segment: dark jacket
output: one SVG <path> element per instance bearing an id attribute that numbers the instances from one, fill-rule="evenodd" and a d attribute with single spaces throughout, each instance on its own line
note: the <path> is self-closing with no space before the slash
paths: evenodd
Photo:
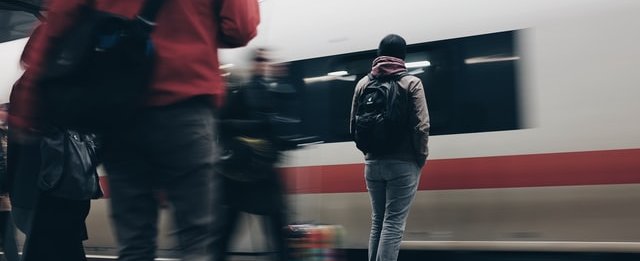
<path id="1" fill-rule="evenodd" d="M 369 160 L 377 160 L 384 159 L 410 161 L 416 162 L 419 166 L 423 166 L 428 155 L 428 138 L 430 125 L 427 105 L 423 86 L 421 80 L 414 76 L 409 75 L 401 78 L 399 82 L 399 86 L 407 91 L 410 104 L 409 103 L 410 112 L 408 126 L 399 126 L 399 128 L 406 128 L 411 135 L 407 135 L 398 145 L 391 149 L 387 153 L 379 154 L 367 153 L 365 157 Z M 407 72 L 403 60 L 394 57 L 380 56 L 374 60 L 371 73 L 375 77 L 380 77 L 399 74 Z M 350 120 L 350 130 L 353 135 L 355 117 L 355 110 L 358 106 L 359 97 L 370 79 L 367 75 L 359 81 L 355 88 L 352 105 Z"/>

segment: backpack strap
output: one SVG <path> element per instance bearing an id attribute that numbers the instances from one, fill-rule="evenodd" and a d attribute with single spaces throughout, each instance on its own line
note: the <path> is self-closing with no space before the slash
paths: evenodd
<path id="1" fill-rule="evenodd" d="M 402 72 L 398 74 L 394 75 L 396 77 L 396 81 L 398 81 L 405 77 L 405 76 L 409 76 L 410 75 L 407 71 L 403 71 L 405 72 Z"/>
<path id="2" fill-rule="evenodd" d="M 137 16 L 137 18 L 150 26 L 155 26 L 155 21 L 158 13 L 165 1 L 166 0 L 145 0 L 142 7 Z"/>

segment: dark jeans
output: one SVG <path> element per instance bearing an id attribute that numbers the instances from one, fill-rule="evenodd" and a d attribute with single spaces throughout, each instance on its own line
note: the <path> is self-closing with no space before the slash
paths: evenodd
<path id="1" fill-rule="evenodd" d="M 90 200 L 71 200 L 59 198 L 51 196 L 46 193 L 41 193 L 37 200 L 36 207 L 32 213 L 33 217 L 30 229 L 27 233 L 27 237 L 24 248 L 22 261 L 40 261 L 44 260 L 59 261 L 87 261 L 82 243 L 87 237 L 85 221 L 90 209 Z"/>
<path id="2" fill-rule="evenodd" d="M 159 189 L 166 191 L 167 198 L 173 208 L 179 247 L 185 261 L 199 260 L 208 261 L 212 258 L 209 247 L 212 239 L 212 233 L 214 198 L 214 186 L 220 184 L 212 179 L 217 155 L 214 112 L 210 105 L 196 98 L 174 105 L 148 109 L 141 114 L 137 121 L 129 125 L 119 127 L 114 131 L 105 135 L 104 146 L 104 163 L 108 176 L 111 195 L 111 212 L 119 247 L 119 260 L 151 261 L 155 256 L 158 214 L 158 203 L 154 193 Z"/>
<path id="3" fill-rule="evenodd" d="M 0 214 L 0 235 L 2 238 L 2 247 L 4 254 L 4 258 L 8 261 L 17 261 L 19 260 L 16 242 L 16 238 L 15 227 L 12 220 L 11 216 L 11 212 L 7 211 L 2 211 Z"/>
<path id="4" fill-rule="evenodd" d="M 250 213 L 260 215 L 262 219 L 268 245 L 273 254 L 273 260 L 282 261 L 287 260 L 288 250 L 286 234 L 284 228 L 287 224 L 286 219 L 286 213 L 284 201 L 284 190 L 283 185 L 277 172 L 273 171 L 266 180 L 258 182 L 241 182 L 223 178 L 223 187 L 222 187 L 224 207 L 220 209 L 224 211 L 221 216 L 221 220 L 219 228 L 222 232 L 218 242 L 214 242 L 214 248 L 219 260 L 223 261 L 228 259 L 226 255 L 234 232 L 236 227 L 240 212 Z"/>

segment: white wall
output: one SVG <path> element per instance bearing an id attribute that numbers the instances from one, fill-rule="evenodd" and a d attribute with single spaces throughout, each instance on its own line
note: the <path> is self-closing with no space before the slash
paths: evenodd
<path id="1" fill-rule="evenodd" d="M 22 70 L 19 65 L 19 59 L 27 39 L 26 38 L 0 44 L 0 103 L 7 103 L 9 100 L 9 95 L 13 84 L 19 77 L 22 73 Z"/>

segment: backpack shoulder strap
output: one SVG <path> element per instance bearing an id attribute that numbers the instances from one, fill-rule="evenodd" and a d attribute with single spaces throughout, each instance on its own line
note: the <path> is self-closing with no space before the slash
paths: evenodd
<path id="1" fill-rule="evenodd" d="M 372 73 L 368 73 L 367 75 L 368 81 L 366 84 L 368 85 L 369 83 L 374 82 L 377 78 L 372 75 Z"/>
<path id="2" fill-rule="evenodd" d="M 408 72 L 404 71 L 405 72 L 402 72 L 398 74 L 395 75 L 396 82 L 397 81 L 398 81 L 405 77 L 405 76 L 409 76 L 410 74 Z"/>
<path id="3" fill-rule="evenodd" d="M 379 79 L 375 77 L 370 73 L 368 74 L 367 75 L 367 80 L 364 84 L 362 88 L 363 89 L 364 89 L 373 84 L 377 80 Z"/>
<path id="4" fill-rule="evenodd" d="M 166 0 L 145 0 L 142 7 L 139 12 L 137 16 L 138 19 L 151 26 L 155 26 L 156 17 L 165 1 Z"/>

